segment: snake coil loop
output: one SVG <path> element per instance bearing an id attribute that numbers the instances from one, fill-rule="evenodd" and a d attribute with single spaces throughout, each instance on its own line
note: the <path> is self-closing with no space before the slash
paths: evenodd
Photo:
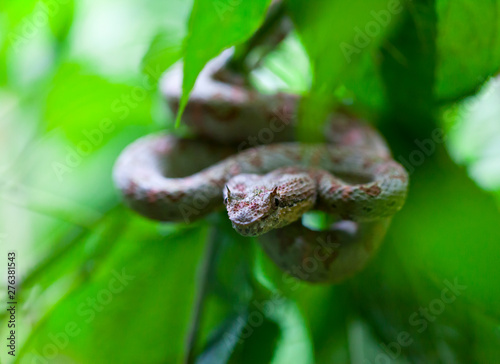
<path id="1" fill-rule="evenodd" d="M 390 152 L 383 138 L 366 123 L 346 115 L 332 115 L 326 124 L 328 143 L 308 144 L 293 142 L 294 116 L 298 99 L 296 95 L 281 93 L 265 95 L 239 83 L 222 82 L 213 78 L 231 55 L 227 50 L 208 64 L 199 76 L 182 120 L 199 136 L 198 140 L 184 139 L 161 133 L 144 137 L 132 143 L 121 154 L 114 167 L 114 181 L 129 206 L 146 217 L 162 221 L 179 221 L 190 222 L 225 206 L 234 228 L 242 235 L 257 237 L 264 250 L 279 267 L 299 279 L 314 282 L 339 282 L 362 268 L 373 255 L 383 238 L 393 215 L 404 205 L 409 177 L 403 167 L 392 159 Z M 174 113 L 178 108 L 181 90 L 181 73 L 179 66 L 166 73 L 161 82 L 161 90 Z M 325 231 L 313 231 L 303 226 L 299 219 L 309 210 L 322 210 L 337 217 L 339 221 Z M 282 128 L 273 134 L 272 144 L 261 145 L 240 151 L 251 136 L 271 128 L 278 112 L 282 110 Z"/>

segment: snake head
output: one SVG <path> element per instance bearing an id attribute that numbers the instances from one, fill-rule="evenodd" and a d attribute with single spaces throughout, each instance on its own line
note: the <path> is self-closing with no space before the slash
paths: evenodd
<path id="1" fill-rule="evenodd" d="M 237 232 L 244 236 L 256 236 L 261 235 L 273 229 L 279 228 L 289 224 L 301 217 L 303 213 L 312 208 L 316 199 L 316 185 L 310 176 L 304 173 L 282 173 L 278 170 L 263 176 L 251 174 L 243 174 L 236 176 L 229 180 L 224 191 L 224 202 L 233 226 Z"/>

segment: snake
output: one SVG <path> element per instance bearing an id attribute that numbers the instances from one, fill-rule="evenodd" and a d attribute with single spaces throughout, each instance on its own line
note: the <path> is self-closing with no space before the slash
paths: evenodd
<path id="1" fill-rule="evenodd" d="M 256 237 L 269 257 L 288 274 L 298 279 L 313 282 L 339 282 L 362 268 L 377 249 L 393 217 L 403 206 L 407 195 L 408 175 L 404 168 L 394 160 L 383 137 L 367 123 L 348 114 L 333 113 L 325 123 L 326 143 L 301 143 L 293 140 L 299 96 L 287 93 L 261 94 L 223 68 L 231 54 L 227 51 L 208 63 L 199 75 L 182 118 L 197 138 L 184 138 L 163 132 L 145 136 L 133 142 L 122 151 L 113 168 L 113 179 L 126 204 L 141 215 L 158 221 L 190 223 L 215 211 L 225 209 L 234 229 L 243 236 Z M 160 82 L 160 90 L 174 113 L 179 107 L 182 73 L 180 64 L 165 73 Z M 301 217 L 314 210 L 322 211 L 338 220 L 325 231 L 314 231 L 302 224 Z M 271 131 L 271 137 L 258 137 L 263 130 Z"/>

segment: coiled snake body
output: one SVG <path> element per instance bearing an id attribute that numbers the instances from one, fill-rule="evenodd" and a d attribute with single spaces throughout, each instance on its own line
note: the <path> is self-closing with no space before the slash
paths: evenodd
<path id="1" fill-rule="evenodd" d="M 294 142 L 277 143 L 250 148 L 224 158 L 234 150 L 220 144 L 240 141 L 253 130 L 257 133 L 270 124 L 274 110 L 295 108 L 297 96 L 284 94 L 265 96 L 245 87 L 214 80 L 213 76 L 228 56 L 224 54 L 211 62 L 200 75 L 183 118 L 198 134 L 218 141 L 218 146 L 206 141 L 181 139 L 165 134 L 146 136 L 133 143 L 122 152 L 114 168 L 114 180 L 129 206 L 143 215 L 156 220 L 190 222 L 224 206 L 235 229 L 244 236 L 257 236 L 268 255 L 284 270 L 302 280 L 338 282 L 361 268 L 373 254 L 385 233 L 390 219 L 404 204 L 408 180 L 406 170 L 392 159 L 385 143 L 378 133 L 362 121 L 339 115 L 333 116 L 328 125 L 329 144 L 305 144 Z M 299 220 L 308 210 L 321 210 L 338 217 L 339 221 L 326 231 L 312 231 L 302 226 Z M 168 72 L 162 82 L 162 90 L 174 111 L 178 105 L 180 90 L 179 71 Z M 274 140 L 289 139 L 294 117 L 288 117 L 282 122 L 287 126 L 273 136 Z"/>

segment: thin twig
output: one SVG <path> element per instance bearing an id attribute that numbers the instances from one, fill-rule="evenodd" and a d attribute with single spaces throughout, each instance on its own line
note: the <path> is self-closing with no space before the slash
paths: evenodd
<path id="1" fill-rule="evenodd" d="M 211 227 L 204 256 L 204 260 L 199 273 L 197 292 L 191 317 L 191 325 L 187 337 L 184 364 L 190 364 L 194 363 L 197 338 L 199 329 L 201 322 L 205 299 L 207 294 L 209 285 L 213 272 L 217 249 L 217 227 Z"/>
<path id="2" fill-rule="evenodd" d="M 276 35 L 279 31 L 278 29 L 283 26 L 282 21 L 286 14 L 284 2 L 279 2 L 270 9 L 266 18 L 260 28 L 255 32 L 253 36 L 240 46 L 237 49 L 235 54 L 229 61 L 228 68 L 237 73 L 246 74 L 253 68 L 246 64 L 249 54 L 257 47 L 267 43 L 272 35 Z M 270 44 L 270 51 L 276 44 Z M 281 32 L 286 33 L 291 29 L 286 29 Z M 281 40 L 277 40 L 278 44 Z"/>
<path id="3" fill-rule="evenodd" d="M 210 280 L 213 274 L 214 265 L 217 254 L 217 228 L 212 227 L 208 238 L 206 250 L 204 254 L 204 260 L 199 273 L 197 292 L 191 317 L 191 325 L 187 337 L 184 364 L 190 364 L 194 363 L 197 339 L 199 328 L 201 323 L 205 299 L 208 291 Z M 271 34 L 275 33 L 280 26 L 285 14 L 285 9 L 284 4 L 280 2 L 270 10 L 263 24 L 249 40 L 241 46 L 241 47 L 226 66 L 234 72 L 244 75 L 248 73 L 249 69 L 246 63 L 249 53 L 256 47 L 265 43 Z"/>

